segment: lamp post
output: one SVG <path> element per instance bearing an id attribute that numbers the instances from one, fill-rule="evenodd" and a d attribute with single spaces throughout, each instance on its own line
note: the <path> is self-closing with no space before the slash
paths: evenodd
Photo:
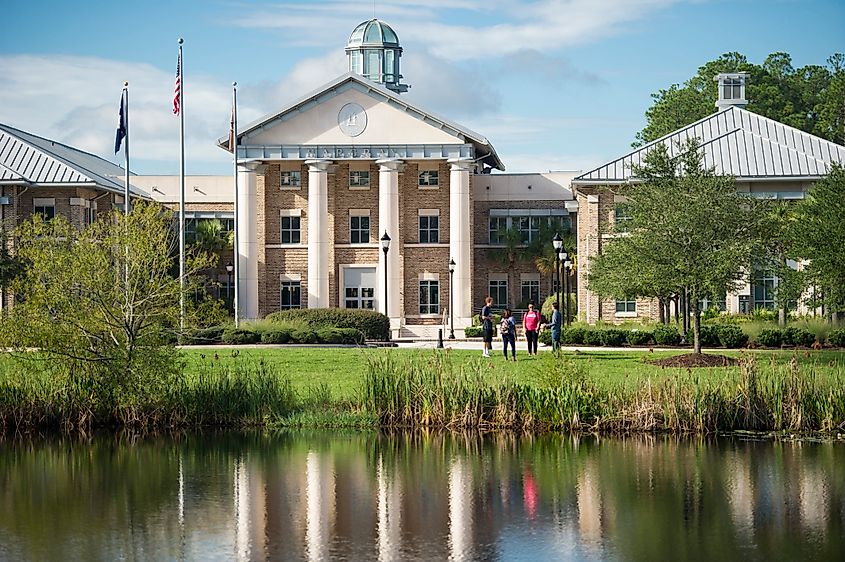
<path id="1" fill-rule="evenodd" d="M 570 287 L 571 283 L 570 276 L 571 267 L 572 263 L 570 259 L 566 259 L 564 263 L 565 295 L 566 324 L 568 327 L 571 323 L 571 313 L 569 301 L 569 297 Z"/>
<path id="2" fill-rule="evenodd" d="M 387 257 L 391 239 L 386 231 L 380 240 L 381 245 L 384 255 L 384 313 L 389 319 L 388 308 L 388 262 Z M 389 337 L 390 331 L 388 331 L 388 339 Z"/>
<path id="3" fill-rule="evenodd" d="M 454 289 L 454 273 L 456 265 L 454 259 L 450 259 L 449 265 L 450 281 L 450 331 L 449 340 L 455 340 L 454 327 L 454 307 L 453 303 L 454 301 L 453 295 Z"/>
<path id="4" fill-rule="evenodd" d="M 553 245 L 556 255 L 555 266 L 555 270 L 557 285 L 556 295 L 557 299 L 558 310 L 561 310 L 560 296 L 561 288 L 560 266 L 561 260 L 561 254 L 563 241 L 558 231 L 553 239 Z"/>
<path id="5" fill-rule="evenodd" d="M 234 268 L 233 262 L 230 259 L 225 266 L 228 278 L 227 291 L 227 297 L 229 297 L 230 304 L 232 302 L 231 296 L 232 290 L 232 280 Z"/>

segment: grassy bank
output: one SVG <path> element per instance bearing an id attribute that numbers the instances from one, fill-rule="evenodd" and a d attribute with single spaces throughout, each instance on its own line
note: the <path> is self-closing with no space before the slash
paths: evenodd
<path id="1" fill-rule="evenodd" d="M 8 430 L 42 427 L 87 428 L 98 425 L 156 427 L 277 425 L 282 426 L 352 426 L 455 427 L 557 430 L 709 432 L 738 430 L 811 431 L 845 431 L 845 354 L 838 352 L 736 352 L 741 364 L 730 368 L 693 370 L 663 369 L 643 361 L 673 354 L 632 351 L 565 354 L 559 358 L 549 353 L 510 364 L 497 357 L 485 361 L 474 351 L 361 350 L 357 349 L 220 349 L 183 351 L 181 374 L 156 396 L 130 397 L 106 396 L 98 389 L 79 385 L 73 374 L 30 357 L 22 362 L 4 356 L 0 361 L 0 424 Z"/>

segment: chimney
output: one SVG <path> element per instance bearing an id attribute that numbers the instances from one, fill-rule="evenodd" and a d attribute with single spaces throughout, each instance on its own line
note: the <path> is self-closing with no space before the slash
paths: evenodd
<path id="1" fill-rule="evenodd" d="M 745 108 L 748 103 L 746 96 L 746 82 L 750 75 L 746 73 L 720 73 L 714 78 L 718 83 L 718 98 L 715 104 L 720 111 L 735 106 L 741 108 Z"/>

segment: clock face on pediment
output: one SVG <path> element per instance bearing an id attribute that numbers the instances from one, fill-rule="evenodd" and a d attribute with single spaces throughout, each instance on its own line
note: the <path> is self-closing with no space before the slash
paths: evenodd
<path id="1" fill-rule="evenodd" d="M 367 125 L 367 114 L 363 107 L 356 103 L 347 103 L 342 107 L 338 113 L 338 125 L 342 133 L 349 137 L 356 137 L 363 133 Z"/>

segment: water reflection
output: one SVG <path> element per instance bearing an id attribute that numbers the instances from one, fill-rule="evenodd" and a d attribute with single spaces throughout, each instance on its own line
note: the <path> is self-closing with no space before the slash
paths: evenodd
<path id="1" fill-rule="evenodd" d="M 307 433 L 222 434 L 129 440 L 114 436 L 83 441 L 73 439 L 9 440 L 0 445 L 0 559 L 333 560 L 521 560 L 600 559 L 640 560 L 687 559 L 842 559 L 845 524 L 845 447 L 841 444 L 725 440 L 715 441 L 656 438 L 605 439 L 551 436 Z"/>

